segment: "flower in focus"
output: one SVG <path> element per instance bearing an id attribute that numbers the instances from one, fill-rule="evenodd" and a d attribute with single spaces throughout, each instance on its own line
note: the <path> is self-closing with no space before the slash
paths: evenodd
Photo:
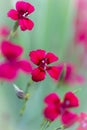
<path id="1" fill-rule="evenodd" d="M 77 117 L 78 117 L 76 113 L 72 112 L 71 113 L 69 109 L 72 108 L 77 107 L 79 106 L 79 102 L 77 97 L 74 93 L 70 92 L 67 92 L 64 97 L 64 99 L 62 102 L 59 97 L 56 93 L 52 93 L 46 96 L 44 100 L 44 101 L 47 105 L 43 112 L 45 117 L 46 118 L 51 121 L 53 121 L 61 115 L 61 120 L 64 125 L 65 126 L 69 126 L 76 122 L 77 121 Z"/>
<path id="2" fill-rule="evenodd" d="M 75 130 L 87 130 L 87 114 L 82 112 L 78 118 L 78 121 L 80 124 L 78 128 Z"/>
<path id="3" fill-rule="evenodd" d="M 33 69 L 32 74 L 32 80 L 37 82 L 45 79 L 46 75 L 46 70 L 48 73 L 53 79 L 58 80 L 63 69 L 63 67 L 53 66 L 48 66 L 49 64 L 54 62 L 58 60 L 58 57 L 54 54 L 50 52 L 46 53 L 46 51 L 44 50 L 38 49 L 40 50 L 31 51 L 29 54 L 31 60 L 34 64 L 38 66 L 37 68 Z"/>
<path id="4" fill-rule="evenodd" d="M 7 37 L 10 33 L 10 28 L 8 26 L 4 25 L 5 26 L 1 26 L 0 29 L 0 36 L 5 37 Z"/>
<path id="5" fill-rule="evenodd" d="M 20 27 L 22 31 L 28 30 L 32 30 L 34 25 L 33 21 L 28 18 L 28 14 L 29 15 L 35 10 L 34 7 L 34 6 L 27 2 L 22 1 L 18 1 L 16 4 L 16 11 L 15 9 L 11 9 L 8 13 L 8 17 L 12 18 L 11 19 L 16 21 L 17 20 Z"/>
<path id="6" fill-rule="evenodd" d="M 75 66 L 71 63 L 63 63 L 65 64 L 60 64 L 60 66 L 64 66 L 64 71 L 61 75 L 60 80 L 61 81 L 64 83 L 69 84 L 79 83 L 83 83 L 84 81 L 84 77 L 78 74 L 77 74 Z"/>
<path id="7" fill-rule="evenodd" d="M 1 48 L 1 52 L 4 58 L 4 62 L 3 60 L 0 64 L 0 78 L 10 80 L 14 80 L 12 79 L 16 78 L 17 74 L 18 74 L 18 70 L 21 70 L 27 73 L 30 73 L 32 68 L 31 67 L 30 63 L 25 59 L 20 59 L 20 57 L 23 52 L 23 48 L 21 46 L 14 44 L 9 41 L 2 41 Z"/>

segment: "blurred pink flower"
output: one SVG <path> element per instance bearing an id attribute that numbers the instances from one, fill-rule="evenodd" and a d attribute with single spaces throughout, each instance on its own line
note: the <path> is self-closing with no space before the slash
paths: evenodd
<path id="1" fill-rule="evenodd" d="M 70 85 L 77 83 L 83 83 L 84 81 L 84 77 L 81 75 L 77 74 L 75 66 L 71 63 L 63 63 L 65 64 L 61 64 L 57 66 L 64 66 L 64 71 L 61 76 L 60 79 L 61 80 L 63 81 L 61 82 L 68 84 L 72 84 Z"/>
<path id="2" fill-rule="evenodd" d="M 76 5 L 77 9 L 77 14 L 75 20 L 75 43 L 78 43 L 79 45 L 79 43 L 83 45 L 84 48 L 87 47 L 87 12 L 86 14 L 87 10 L 87 0 L 76 0 L 77 2 L 76 3 L 77 7 Z"/>
<path id="3" fill-rule="evenodd" d="M 46 70 L 48 73 L 53 79 L 58 80 L 62 71 L 63 68 L 55 66 L 47 66 L 50 64 L 58 60 L 58 57 L 54 54 L 50 52 L 46 53 L 46 51 L 44 50 L 38 49 L 40 50 L 35 50 L 30 52 L 29 55 L 31 60 L 34 64 L 38 66 L 37 68 L 33 69 L 32 74 L 32 80 L 37 82 L 45 79 L 46 75 Z"/>
<path id="4" fill-rule="evenodd" d="M 82 112 L 78 118 L 78 121 L 80 124 L 78 128 L 75 130 L 87 130 L 87 114 Z"/>
<path id="5" fill-rule="evenodd" d="M 20 57 L 23 52 L 23 48 L 21 46 L 14 44 L 9 41 L 2 41 L 1 47 L 1 51 L 4 58 L 4 60 L 1 64 L 0 62 L 0 78 L 10 80 L 14 80 L 12 79 L 16 78 L 17 75 L 19 70 L 21 70 L 25 72 L 26 73 L 30 73 L 32 68 L 31 67 L 30 63 L 25 59 L 20 59 Z"/>
<path id="6" fill-rule="evenodd" d="M 10 33 L 10 28 L 8 26 L 4 25 L 3 24 L 0 28 L 0 36 L 3 37 L 7 37 Z"/>
<path id="7" fill-rule="evenodd" d="M 28 15 L 29 15 L 35 10 L 34 7 L 34 6 L 27 2 L 22 1 L 18 1 L 16 4 L 16 11 L 15 9 L 11 9 L 8 13 L 8 17 L 9 17 L 13 20 L 17 20 L 20 27 L 22 31 L 28 30 L 32 30 L 34 25 L 33 21 L 28 18 L 27 19 Z"/>
<path id="8" fill-rule="evenodd" d="M 71 108 L 78 107 L 79 105 L 79 101 L 77 97 L 74 93 L 70 92 L 67 92 L 64 97 L 64 99 L 62 102 L 59 97 L 56 93 L 51 93 L 45 97 L 44 101 L 47 105 L 43 112 L 45 117 L 46 118 L 51 121 L 53 121 L 61 115 L 61 119 L 62 123 L 66 126 L 70 126 L 71 125 L 77 121 L 77 117 L 78 117 L 76 113 L 72 112 L 71 113 L 69 109 Z"/>

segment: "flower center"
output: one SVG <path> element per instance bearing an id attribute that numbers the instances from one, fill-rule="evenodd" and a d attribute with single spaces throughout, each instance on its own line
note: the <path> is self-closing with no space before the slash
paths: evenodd
<path id="1" fill-rule="evenodd" d="M 46 70 L 47 64 L 47 59 L 43 59 L 42 61 L 41 59 L 39 66 L 41 70 Z"/>
<path id="2" fill-rule="evenodd" d="M 22 18 L 23 18 L 27 17 L 29 13 L 27 11 L 25 12 L 22 10 L 20 10 L 19 15 L 19 19 Z"/>
<path id="3" fill-rule="evenodd" d="M 60 114 L 61 112 L 63 114 L 65 110 L 66 110 L 70 103 L 69 99 L 68 101 L 67 99 L 65 102 L 61 104 L 60 110 Z"/>

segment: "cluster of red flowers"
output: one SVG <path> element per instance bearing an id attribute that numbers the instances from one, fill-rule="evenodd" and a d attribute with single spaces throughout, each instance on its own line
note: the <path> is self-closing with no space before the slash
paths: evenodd
<path id="1" fill-rule="evenodd" d="M 64 63 L 53 65 L 51 66 L 50 64 L 55 62 L 58 61 L 59 58 L 52 52 L 47 52 L 44 50 L 40 49 L 31 51 L 29 54 L 30 60 L 29 60 L 22 58 L 21 57 L 21 56 L 23 52 L 23 47 L 12 42 L 8 40 L 3 40 L 0 45 L 1 57 L 2 57 L 0 65 L 0 77 L 1 79 L 10 80 L 10 81 L 16 78 L 20 70 L 26 73 L 31 75 L 33 81 L 38 82 L 44 80 L 46 76 L 46 71 L 52 79 L 62 82 L 63 84 L 67 84 L 71 85 L 73 83 L 77 83 L 75 82 L 82 83 L 84 80 L 85 79 L 81 76 L 77 74 L 76 70 L 74 65 L 70 63 Z M 83 113 L 81 113 L 81 116 L 79 116 L 75 113 L 70 111 L 71 108 L 74 108 L 79 107 L 79 101 L 77 97 L 74 93 L 70 91 L 65 94 L 63 101 L 61 101 L 59 96 L 55 93 L 51 93 L 45 97 L 44 102 L 46 105 L 46 106 L 43 112 L 44 115 L 47 120 L 53 121 L 60 116 L 61 116 L 61 122 L 62 122 L 64 126 L 70 126 L 77 121 L 78 121 L 81 123 L 78 129 L 76 130 L 86 130 L 87 128 L 87 115 Z M 28 30 L 32 30 L 34 26 L 34 22 L 27 17 L 35 10 L 34 6 L 27 2 L 22 1 L 18 1 L 16 4 L 16 9 L 11 9 L 8 13 L 7 15 L 13 20 L 16 21 L 18 26 L 20 26 L 21 30 L 23 31 Z M 83 41 L 86 43 L 87 39 L 86 32 L 87 34 L 87 29 L 85 28 L 86 20 L 85 18 L 80 24 L 77 19 L 76 26 L 78 25 L 77 31 L 76 34 L 76 42 Z M 4 28 L 3 31 L 0 32 L 2 35 L 8 36 L 10 32 Z M 79 4 L 79 8 L 84 8 L 85 5 L 82 5 L 80 2 Z M 31 63 L 31 62 L 37 66 L 36 69 Z"/>

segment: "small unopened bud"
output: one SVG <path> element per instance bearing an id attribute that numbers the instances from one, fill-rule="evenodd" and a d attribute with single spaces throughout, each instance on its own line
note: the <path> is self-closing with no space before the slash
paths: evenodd
<path id="1" fill-rule="evenodd" d="M 18 87 L 17 85 L 13 84 L 14 88 L 16 92 L 17 97 L 20 99 L 25 99 L 25 93 L 23 92 L 24 91 L 19 88 Z"/>

